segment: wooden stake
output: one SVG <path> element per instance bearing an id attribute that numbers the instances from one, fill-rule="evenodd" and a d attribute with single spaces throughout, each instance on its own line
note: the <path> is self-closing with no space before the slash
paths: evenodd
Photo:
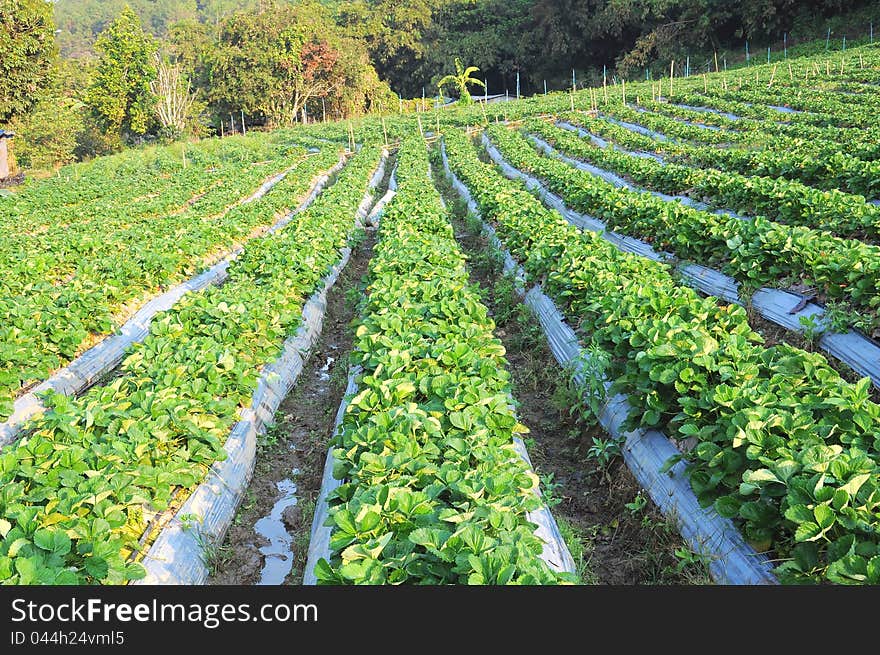
<path id="1" fill-rule="evenodd" d="M 607 76 L 603 76 L 603 84 L 604 102 L 607 106 L 608 102 L 607 81 Z"/>
<path id="2" fill-rule="evenodd" d="M 788 62 L 788 68 L 790 77 L 790 81 L 794 82 L 793 81 L 794 79 L 793 74 L 792 67 L 790 62 Z"/>
<path id="3" fill-rule="evenodd" d="M 382 129 L 383 127 L 384 144 L 386 148 L 388 147 L 388 143 L 387 132 L 385 123 L 384 116 L 381 117 Z"/>
<path id="4" fill-rule="evenodd" d="M 627 103 L 626 98 L 626 83 L 625 79 L 622 79 L 622 98 L 624 107 L 625 107 Z"/>
<path id="5" fill-rule="evenodd" d="M 715 71 L 716 73 L 719 72 L 719 67 L 718 62 L 717 51 L 714 52 Z"/>
<path id="6" fill-rule="evenodd" d="M 768 88 L 772 86 L 773 82 L 774 82 L 778 64 L 774 64 L 774 65 L 770 79 L 768 83 Z"/>
<path id="7" fill-rule="evenodd" d="M 672 96 L 673 92 L 673 87 L 674 65 L 674 60 L 672 60 L 671 63 L 670 67 L 669 88 L 669 95 Z"/>
<path id="8" fill-rule="evenodd" d="M 707 76 L 704 72 L 703 74 L 704 88 L 704 93 L 708 93 L 708 81 Z"/>

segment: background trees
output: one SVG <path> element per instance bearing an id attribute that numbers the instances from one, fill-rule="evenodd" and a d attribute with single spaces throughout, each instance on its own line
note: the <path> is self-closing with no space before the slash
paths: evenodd
<path id="1" fill-rule="evenodd" d="M 591 0 L 53 0 L 0 0 L 0 127 L 16 129 L 15 148 L 23 162 L 39 165 L 103 153 L 140 140 L 217 133 L 233 121 L 238 132 L 243 116 L 249 127 L 285 125 L 298 120 L 354 116 L 368 111 L 397 109 L 398 93 L 407 99 L 434 95 L 439 80 L 455 71 L 455 58 L 479 68 L 478 78 L 487 83 L 489 93 L 513 92 L 518 72 L 524 94 L 569 87 L 575 68 L 579 84 L 601 83 L 601 71 L 629 77 L 668 73 L 670 60 L 690 57 L 695 71 L 717 52 L 721 60 L 743 55 L 743 40 L 751 39 L 754 51 L 787 33 L 789 43 L 825 36 L 829 27 L 833 38 L 865 36 L 869 19 L 880 19 L 880 0 Z"/>
<path id="2" fill-rule="evenodd" d="M 37 102 L 40 90 L 46 85 L 57 50 L 54 38 L 54 24 L 52 16 L 52 5 L 42 0 L 1 0 L 0 6 L 0 74 L 0 125 L 25 113 Z"/>
<path id="3" fill-rule="evenodd" d="M 156 76 L 154 56 L 158 48 L 158 42 L 143 30 L 138 17 L 127 5 L 117 18 L 98 36 L 95 47 L 99 57 L 92 81 L 85 94 L 85 101 L 93 113 L 98 127 L 106 137 L 110 148 L 120 147 L 125 139 L 146 133 L 154 119 L 154 97 L 149 86 Z"/>

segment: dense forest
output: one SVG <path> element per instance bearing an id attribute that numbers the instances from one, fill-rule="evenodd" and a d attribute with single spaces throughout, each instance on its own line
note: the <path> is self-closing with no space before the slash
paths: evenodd
<path id="1" fill-rule="evenodd" d="M 311 119 L 323 120 L 412 107 L 404 100 L 437 97 L 438 82 L 459 64 L 478 67 L 475 76 L 493 94 L 516 91 L 518 83 L 523 94 L 601 82 L 603 72 L 632 79 L 663 74 L 672 59 L 693 59 L 696 70 L 714 54 L 734 62 L 748 39 L 756 49 L 781 40 L 783 33 L 790 45 L 822 35 L 862 37 L 880 2 L 833 0 L 747 0 L 737 3 L 715 0 L 215 0 L 0 0 L 0 51 L 6 53 L 0 64 L 6 83 L 0 94 L 0 125 L 19 132 L 14 151 L 23 167 L 45 169 L 145 141 L 241 131 L 245 127 L 277 127 Z"/>
<path id="2" fill-rule="evenodd" d="M 511 86 L 519 69 L 524 92 L 540 90 L 545 79 L 555 88 L 565 87 L 574 68 L 585 77 L 606 65 L 625 74 L 641 72 L 655 62 L 704 52 L 730 50 L 739 53 L 745 39 L 761 44 L 780 40 L 786 32 L 795 41 L 824 33 L 829 18 L 872 4 L 863 0 L 745 0 L 735 3 L 724 0 L 338 0 L 321 1 L 345 34 L 365 42 L 378 75 L 403 97 L 416 97 L 450 69 L 455 55 L 479 67 L 493 93 Z M 224 18 L 237 11 L 265 8 L 272 0 L 127 0 L 147 30 L 161 39 L 172 33 L 175 23 L 196 21 L 212 29 L 216 38 Z M 126 0 L 56 0 L 55 12 L 61 55 L 82 58 L 92 54 L 95 36 L 122 10 Z M 843 23 L 838 37 L 849 27 Z"/>

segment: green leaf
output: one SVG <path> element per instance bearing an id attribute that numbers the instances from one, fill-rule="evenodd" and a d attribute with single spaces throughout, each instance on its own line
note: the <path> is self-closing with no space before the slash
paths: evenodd
<path id="1" fill-rule="evenodd" d="M 101 557 L 89 556 L 84 559 L 84 569 L 94 578 L 100 581 L 107 577 L 109 569 L 107 561 Z"/>
<path id="2" fill-rule="evenodd" d="M 67 534 L 62 530 L 50 529 L 39 529 L 34 536 L 34 543 L 41 549 L 52 552 L 58 555 L 65 555 L 71 550 L 71 541 Z"/>
<path id="3" fill-rule="evenodd" d="M 15 560 L 15 568 L 20 577 L 19 584 L 26 585 L 33 584 L 38 581 L 39 573 L 37 563 L 34 558 L 24 558 L 20 557 Z"/>
<path id="4" fill-rule="evenodd" d="M 741 501 L 732 496 L 722 496 L 715 501 L 714 506 L 719 515 L 725 518 L 733 518 L 738 516 L 740 508 L 742 504 Z"/>
<path id="5" fill-rule="evenodd" d="M 806 522 L 799 525 L 796 530 L 795 537 L 795 541 L 800 542 L 805 542 L 814 541 L 820 538 L 823 530 L 817 524 L 810 522 Z"/>
<path id="6" fill-rule="evenodd" d="M 359 522 L 359 532 L 368 532 L 373 530 L 381 521 L 381 517 L 376 511 L 368 511 Z"/>
<path id="7" fill-rule="evenodd" d="M 0 518 L 0 538 L 5 538 L 8 533 L 12 528 L 12 524 L 7 520 Z"/>
<path id="8" fill-rule="evenodd" d="M 785 512 L 785 518 L 789 519 L 797 524 L 808 522 L 812 522 L 814 519 L 814 513 L 805 505 L 791 505 Z"/>
<path id="9" fill-rule="evenodd" d="M 14 541 L 9 547 L 7 553 L 9 557 L 15 558 L 18 554 L 22 548 L 31 544 L 30 540 L 24 537 L 20 537 Z"/>
<path id="10" fill-rule="evenodd" d="M 819 505 L 814 510 L 816 521 L 822 530 L 825 531 L 835 523 L 835 516 L 833 511 L 828 505 Z"/>

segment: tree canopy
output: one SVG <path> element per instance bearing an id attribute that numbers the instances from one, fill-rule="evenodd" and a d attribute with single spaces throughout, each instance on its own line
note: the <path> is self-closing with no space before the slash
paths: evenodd
<path id="1" fill-rule="evenodd" d="M 157 75 L 152 59 L 158 47 L 156 40 L 144 31 L 139 18 L 127 5 L 119 15 L 98 37 L 95 46 L 99 59 L 91 84 L 87 90 L 85 99 L 107 136 L 120 144 L 126 136 L 144 134 L 151 125 L 155 100 L 150 88 L 150 83 Z"/>
<path id="2" fill-rule="evenodd" d="M 52 15 L 52 5 L 44 0 L 1 0 L 0 6 L 0 74 L 0 122 L 5 122 L 28 111 L 37 101 L 41 88 L 47 84 L 52 64 L 57 52 L 54 36 L 55 28 Z"/>

